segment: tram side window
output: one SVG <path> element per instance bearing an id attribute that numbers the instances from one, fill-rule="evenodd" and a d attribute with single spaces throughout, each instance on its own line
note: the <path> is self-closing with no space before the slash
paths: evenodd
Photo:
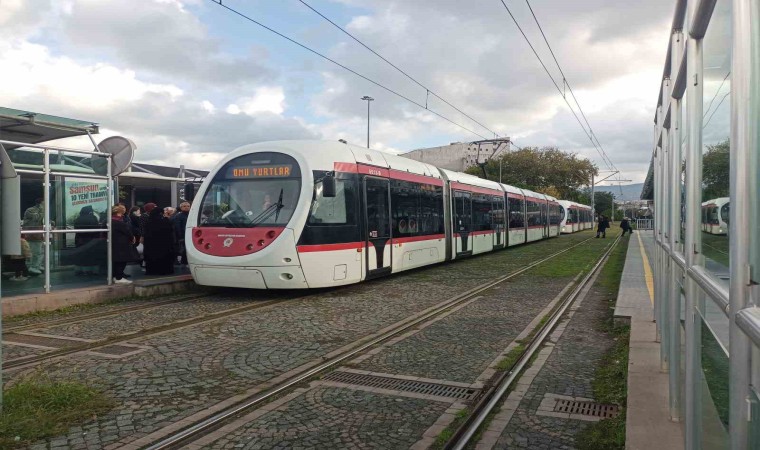
<path id="1" fill-rule="evenodd" d="M 406 237 L 418 235 L 420 228 L 421 206 L 420 192 L 417 184 L 405 181 L 393 180 L 391 183 L 391 200 L 393 231 L 393 236 L 400 237 Z"/>
<path id="2" fill-rule="evenodd" d="M 422 226 L 422 234 L 427 235 L 440 234 L 444 233 L 443 193 L 443 187 L 430 185 L 422 185 L 422 205 L 423 209 Z"/>
<path id="3" fill-rule="evenodd" d="M 524 226 L 523 201 L 518 198 L 508 197 L 509 213 L 509 228 L 512 229 L 525 227 Z"/>
<path id="4" fill-rule="evenodd" d="M 481 194 L 472 194 L 473 227 L 473 231 L 483 231 L 492 229 L 492 221 L 491 217 L 492 207 L 489 196 Z"/>
<path id="5" fill-rule="evenodd" d="M 527 200 L 527 224 L 529 227 L 534 226 L 539 226 L 541 223 L 541 217 L 540 207 L 538 203 L 531 200 Z"/>
<path id="6" fill-rule="evenodd" d="M 442 187 L 397 180 L 392 180 L 391 185 L 391 201 L 393 228 L 393 237 L 406 237 L 424 235 L 443 234 L 443 192 Z"/>
<path id="7" fill-rule="evenodd" d="M 561 221 L 560 210 L 560 206 L 558 205 L 549 205 L 549 224 L 552 225 L 556 225 L 560 223 Z"/>
<path id="8" fill-rule="evenodd" d="M 310 225 L 350 225 L 355 223 L 355 212 L 356 194 L 352 180 L 340 179 L 336 179 L 336 194 L 333 198 L 323 197 L 322 182 L 320 181 L 315 184 L 312 204 L 307 223 Z"/>

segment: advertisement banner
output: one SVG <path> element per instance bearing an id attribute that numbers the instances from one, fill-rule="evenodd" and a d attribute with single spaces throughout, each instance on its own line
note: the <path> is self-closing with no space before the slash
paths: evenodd
<path id="1" fill-rule="evenodd" d="M 66 178 L 64 182 L 65 184 L 65 212 L 67 220 L 67 224 L 72 225 L 84 207 L 90 207 L 100 221 L 106 220 L 108 216 L 107 210 L 108 204 L 108 195 L 107 180 L 77 178 Z"/>

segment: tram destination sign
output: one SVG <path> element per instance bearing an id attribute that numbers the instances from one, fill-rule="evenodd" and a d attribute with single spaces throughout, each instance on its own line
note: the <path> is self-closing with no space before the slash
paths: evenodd
<path id="1" fill-rule="evenodd" d="M 286 164 L 281 164 L 277 165 L 253 166 L 233 166 L 228 169 L 227 174 L 228 178 L 240 179 L 271 178 L 289 177 L 292 173 L 292 165 Z"/>

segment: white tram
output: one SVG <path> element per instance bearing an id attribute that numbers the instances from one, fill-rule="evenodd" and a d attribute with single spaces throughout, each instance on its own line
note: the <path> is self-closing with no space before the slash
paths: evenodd
<path id="1" fill-rule="evenodd" d="M 593 228 L 592 214 L 592 210 L 590 206 L 585 205 L 570 201 L 563 200 L 559 200 L 561 221 L 560 228 L 561 233 L 568 234 L 584 230 Z"/>
<path id="2" fill-rule="evenodd" d="M 442 169 L 406 158 L 337 142 L 313 141 L 280 141 L 243 146 L 227 155 L 208 176 L 197 193 L 188 218 L 186 233 L 187 253 L 193 278 L 199 285 L 268 289 L 313 288 L 345 285 L 380 276 L 559 235 L 560 206 L 553 197 Z"/>
<path id="3" fill-rule="evenodd" d="M 713 199 L 702 203 L 702 231 L 712 234 L 719 235 L 724 235 L 728 234 L 730 206 L 730 197 L 723 197 L 721 198 Z"/>

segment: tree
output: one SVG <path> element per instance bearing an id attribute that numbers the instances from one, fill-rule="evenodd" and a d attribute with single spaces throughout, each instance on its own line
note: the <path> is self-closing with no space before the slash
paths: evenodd
<path id="1" fill-rule="evenodd" d="M 476 166 L 467 169 L 467 173 L 482 177 L 484 168 L 487 180 L 499 181 L 500 167 L 501 165 L 501 181 L 506 184 L 548 194 L 558 198 L 578 201 L 581 187 L 589 183 L 592 175 L 597 175 L 598 171 L 595 165 L 588 160 L 578 158 L 577 154 L 564 152 L 555 147 L 545 147 L 540 149 L 536 147 L 523 147 L 525 148 L 504 154 L 485 163 L 484 167 Z"/>
<path id="2" fill-rule="evenodd" d="M 714 145 L 707 145 L 707 151 L 703 156 L 703 201 L 723 197 L 729 196 L 730 162 L 730 145 L 728 140 Z"/>
<path id="3" fill-rule="evenodd" d="M 601 214 L 611 218 L 612 215 L 612 204 L 614 200 L 614 193 L 603 191 L 595 191 L 594 196 L 594 208 L 597 214 Z M 578 202 L 587 205 L 591 205 L 591 192 L 590 188 L 584 188 L 580 194 Z"/>

